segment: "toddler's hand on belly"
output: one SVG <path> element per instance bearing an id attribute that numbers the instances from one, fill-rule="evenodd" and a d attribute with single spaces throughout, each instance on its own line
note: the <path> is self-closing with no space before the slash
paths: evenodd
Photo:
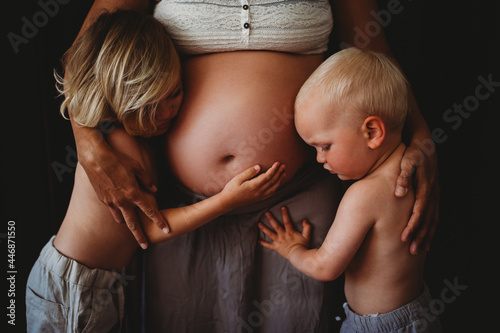
<path id="1" fill-rule="evenodd" d="M 232 178 L 226 185 L 220 194 L 224 203 L 231 209 L 251 204 L 268 198 L 273 195 L 281 184 L 285 177 L 285 165 L 278 162 L 275 162 L 266 172 L 254 177 L 260 172 L 260 166 L 256 165 L 246 170 Z"/>

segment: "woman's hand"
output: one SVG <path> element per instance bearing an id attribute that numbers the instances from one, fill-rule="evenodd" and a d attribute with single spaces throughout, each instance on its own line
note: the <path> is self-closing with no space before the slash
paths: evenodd
<path id="1" fill-rule="evenodd" d="M 73 128 L 77 145 L 78 158 L 79 162 L 83 167 L 98 197 L 104 204 L 108 206 L 116 222 L 126 224 L 139 244 L 143 249 L 147 248 L 148 242 L 135 208 L 138 208 L 162 230 L 168 233 L 169 227 L 163 216 L 159 212 L 155 198 L 148 194 L 152 192 L 157 192 L 152 180 L 137 161 L 123 154 L 114 152 L 105 141 L 102 134 L 97 130 L 83 127 L 73 124 Z"/>
<path id="2" fill-rule="evenodd" d="M 404 197 L 408 192 L 409 186 L 413 180 L 416 198 L 411 219 L 400 237 L 404 241 L 412 240 L 410 250 L 412 254 L 417 254 L 420 249 L 428 250 L 432 238 L 435 232 L 438 221 L 438 201 L 439 189 L 437 171 L 437 160 L 434 149 L 428 150 L 426 146 L 418 143 L 428 142 L 433 143 L 426 123 L 420 112 L 412 91 L 409 89 L 409 113 L 407 117 L 408 133 L 411 138 L 411 142 L 407 149 L 401 164 L 401 172 L 395 188 L 395 196 Z M 336 23 L 336 34 L 340 42 L 347 44 L 383 53 L 391 57 L 396 65 L 401 68 L 391 52 L 382 27 L 373 18 L 372 14 L 381 12 L 376 0 L 351 1 L 345 0 L 330 0 L 333 9 L 334 19 Z M 360 38 L 359 32 L 365 30 L 368 24 L 378 25 L 378 33 L 368 38 Z"/>
<path id="3" fill-rule="evenodd" d="M 311 225 L 305 220 L 302 221 L 303 229 L 302 233 L 295 230 L 292 224 L 286 207 L 281 208 L 284 229 L 278 222 L 270 212 L 266 212 L 266 217 L 270 223 L 274 231 L 268 228 L 263 224 L 259 222 L 258 226 L 261 231 L 272 240 L 272 242 L 268 242 L 261 240 L 258 243 L 264 247 L 277 251 L 280 255 L 289 260 L 290 260 L 290 256 L 293 251 L 298 248 L 307 249 L 310 243 Z"/>
<path id="4" fill-rule="evenodd" d="M 415 202 L 411 216 L 407 226 L 403 231 L 401 238 L 404 242 L 412 240 L 410 247 L 410 252 L 416 256 L 422 249 L 428 252 L 432 238 L 435 233 L 439 219 L 439 189 L 437 159 L 432 139 L 428 138 L 425 142 L 431 143 L 425 146 L 416 142 L 409 145 L 401 161 L 401 172 L 397 180 L 395 191 L 396 197 L 404 197 L 407 193 L 413 179 L 415 191 Z"/>
<path id="5" fill-rule="evenodd" d="M 278 162 L 275 162 L 266 172 L 256 177 L 260 170 L 260 166 L 257 165 L 248 169 L 237 175 L 228 182 L 221 193 L 222 199 L 232 209 L 254 203 L 268 198 L 273 195 L 281 184 L 285 176 L 285 165 Z"/>

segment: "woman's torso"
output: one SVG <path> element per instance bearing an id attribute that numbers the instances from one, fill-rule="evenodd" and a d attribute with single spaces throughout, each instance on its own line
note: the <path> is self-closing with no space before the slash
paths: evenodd
<path id="1" fill-rule="evenodd" d="M 322 61 L 332 26 L 331 10 L 327 0 L 299 1 L 265 0 L 247 1 L 174 1 L 164 0 L 155 8 L 155 17 L 163 23 L 182 52 L 192 54 L 183 60 L 184 101 L 177 120 L 167 137 L 167 155 L 174 174 L 183 185 L 196 192 L 207 195 L 211 195 L 220 191 L 231 177 L 256 163 L 267 169 L 275 160 L 286 164 L 288 180 L 309 159 L 313 158 L 313 151 L 305 145 L 295 131 L 293 119 L 293 106 L 296 94 L 307 78 Z M 306 39 L 294 44 L 304 35 Z"/>
<path id="2" fill-rule="evenodd" d="M 323 59 L 322 55 L 301 56 L 275 52 L 253 51 L 219 53 L 192 57 L 184 60 L 183 75 L 185 91 L 183 104 L 177 120 L 167 137 L 167 155 L 174 174 L 185 186 L 198 193 L 209 195 L 219 192 L 230 178 L 252 165 L 259 164 L 264 170 L 272 165 L 275 160 L 286 164 L 288 180 L 309 159 L 313 158 L 313 151 L 305 145 L 296 132 L 293 120 L 293 106 L 296 95 L 301 86 Z"/>

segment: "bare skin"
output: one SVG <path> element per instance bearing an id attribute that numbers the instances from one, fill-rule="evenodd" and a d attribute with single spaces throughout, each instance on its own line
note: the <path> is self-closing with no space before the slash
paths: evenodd
<path id="1" fill-rule="evenodd" d="M 303 231 L 300 233 L 293 228 L 286 208 L 282 207 L 283 228 L 270 213 L 265 214 L 274 231 L 260 223 L 259 227 L 273 242 L 259 241 L 264 247 L 275 250 L 290 261 L 300 271 L 316 279 L 326 281 L 335 279 L 345 271 L 345 295 L 351 309 L 361 315 L 389 312 L 410 302 L 421 293 L 424 259 L 425 255 L 413 256 L 408 250 L 408 244 L 400 242 L 400 234 L 406 226 L 413 204 L 413 190 L 403 198 L 398 198 L 393 195 L 393 188 L 405 149 L 402 143 L 398 144 L 397 138 L 377 152 L 375 160 L 367 155 L 359 163 L 368 172 L 362 179 L 351 185 L 344 195 L 340 204 L 334 221 L 320 249 L 309 249 L 311 226 L 305 219 L 303 223 Z M 336 165 L 322 152 L 318 151 L 318 162 L 325 164 L 325 168 L 347 179 L 351 179 L 357 170 L 350 174 L 348 161 L 336 161 Z M 361 142 L 355 138 L 346 138 L 346 133 L 339 133 L 335 144 L 340 145 L 338 138 L 344 139 L 343 144 L 352 146 Z M 331 155 L 345 156 L 339 147 L 335 147 L 336 151 Z M 357 152 L 362 159 L 363 148 Z M 324 142 L 313 141 L 320 147 Z"/>
<path id="2" fill-rule="evenodd" d="M 302 84 L 323 59 L 322 55 L 310 56 L 300 56 L 281 53 L 261 51 L 263 52 L 231 52 L 191 57 L 185 60 L 183 69 L 184 101 L 176 121 L 171 130 L 167 135 L 167 151 L 174 174 L 185 186 L 196 192 L 208 195 L 217 194 L 234 175 L 254 164 L 260 164 L 266 169 L 277 159 L 287 166 L 287 180 L 307 161 L 313 158 L 312 152 L 299 137 L 293 125 L 293 101 Z M 293 72 L 288 68 L 297 68 Z M 195 155 L 196 163 L 192 162 Z"/>
<path id="3" fill-rule="evenodd" d="M 409 107 L 406 124 L 406 130 L 411 140 L 401 162 L 401 167 L 394 190 L 394 195 L 401 198 L 406 196 L 412 184 L 415 191 L 415 203 L 407 226 L 401 234 L 401 241 L 410 243 L 410 251 L 414 254 L 429 250 L 431 241 L 437 227 L 439 219 L 439 189 L 437 158 L 434 143 L 431 137 L 429 129 L 421 113 L 413 92 L 409 88 L 408 97 Z M 357 31 L 363 31 L 368 23 L 375 24 L 371 12 L 378 12 L 377 2 L 372 0 L 346 1 L 330 0 L 335 21 L 337 27 L 334 31 L 340 41 L 357 47 L 355 38 Z M 398 62 L 393 56 L 381 27 L 379 26 L 381 33 L 369 39 L 368 44 L 361 47 L 386 54 L 393 57 L 394 63 L 399 66 Z"/>
<path id="4" fill-rule="evenodd" d="M 127 265 L 138 246 L 125 224 L 117 224 L 107 206 L 99 200 L 83 168 L 78 164 L 75 176 L 75 182 L 71 199 L 65 218 L 54 241 L 54 246 L 64 255 L 92 268 L 112 269 L 121 270 Z M 259 175 L 260 167 L 252 167 L 233 178 L 219 194 L 196 204 L 185 207 L 161 210 L 163 217 L 169 221 L 171 229 L 169 233 L 165 233 L 143 214 L 141 217 L 148 237 L 153 243 L 168 240 L 193 230 L 221 215 L 237 207 L 255 202 L 269 197 L 274 193 L 283 180 L 284 176 L 284 165 L 275 162 L 270 169 Z M 141 164 L 141 167 L 152 175 L 156 174 L 155 165 L 145 146 L 129 135 L 123 130 L 117 129 L 108 136 L 107 140 L 115 151 L 126 155 Z"/>
<path id="5" fill-rule="evenodd" d="M 298 89 L 307 77 L 322 60 L 322 56 L 304 56 L 261 51 L 255 52 L 233 52 L 198 56 L 186 61 L 184 66 L 185 72 L 186 95 L 178 124 L 173 129 L 170 139 L 180 146 L 170 147 L 175 175 L 188 187 L 204 194 L 217 193 L 231 177 L 255 163 L 267 168 L 274 160 L 280 160 L 287 165 L 289 179 L 303 162 L 312 156 L 296 134 L 291 120 L 283 129 L 272 110 L 284 111 L 285 119 L 293 114 L 293 100 Z M 141 210 L 162 229 L 166 223 L 148 193 L 155 190 L 150 176 L 133 161 L 114 152 L 92 130 L 73 127 L 80 161 L 90 177 L 98 196 L 111 209 L 117 222 L 125 222 L 139 243 L 147 243 L 135 207 Z M 402 168 L 393 191 L 394 195 L 405 197 L 413 181 L 416 181 L 416 200 L 410 220 L 401 235 L 403 241 L 412 241 L 410 251 L 415 254 L 420 248 L 427 249 L 437 224 L 437 195 L 438 191 L 436 157 L 434 150 L 430 153 L 424 152 L 419 143 L 432 142 L 429 131 L 412 95 L 410 93 L 411 109 L 407 127 L 412 141 L 401 164 Z M 336 32 L 342 41 L 354 45 L 355 28 L 364 29 L 367 22 L 373 21 L 370 11 L 378 11 L 375 0 L 352 1 L 338 0 L 332 2 Z M 145 1 L 96 0 L 82 29 L 86 27 L 100 8 L 114 9 L 119 8 L 145 10 Z M 390 54 L 384 34 L 380 33 L 372 38 L 367 48 Z M 203 135 L 193 135 L 186 124 L 196 125 Z M 231 135 L 221 135 L 222 129 L 233 125 Z M 210 85 L 196 72 L 202 69 L 206 78 L 210 77 Z M 193 150 L 198 154 L 182 155 L 176 151 L 189 152 Z M 193 163 L 193 156 L 200 157 L 203 163 Z M 214 118 L 221 121 L 200 121 Z M 265 133 L 258 130 L 270 129 Z M 202 141 L 204 149 L 199 148 Z"/>
<path id="6" fill-rule="evenodd" d="M 389 312 L 410 302 L 421 293 L 423 266 L 425 255 L 413 256 L 408 250 L 408 244 L 401 242 L 399 236 L 405 225 L 411 211 L 412 199 L 411 195 L 401 199 L 395 198 L 390 190 L 393 182 L 388 182 L 386 177 L 393 171 L 389 166 L 385 166 L 365 179 L 356 183 L 349 188 L 342 200 L 331 228 L 322 246 L 318 249 L 308 249 L 309 242 L 310 226 L 307 221 L 303 221 L 303 231 L 300 233 L 294 230 L 286 209 L 282 211 L 283 228 L 271 214 L 266 215 L 276 233 L 261 224 L 261 230 L 272 239 L 274 243 L 260 242 L 263 246 L 276 250 L 286 258 L 303 273 L 319 280 L 327 281 L 335 279 L 345 271 L 345 279 L 344 290 L 346 298 L 352 310 L 361 315 Z M 400 161 L 401 151 L 387 164 L 397 165 Z"/>

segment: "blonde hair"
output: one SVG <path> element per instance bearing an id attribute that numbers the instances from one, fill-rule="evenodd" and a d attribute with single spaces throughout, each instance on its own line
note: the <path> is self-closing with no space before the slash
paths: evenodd
<path id="1" fill-rule="evenodd" d="M 340 106 L 342 111 L 353 110 L 359 112 L 355 117 L 379 116 L 384 122 L 388 129 L 399 129 L 403 127 L 407 112 L 407 80 L 395 64 L 386 56 L 380 53 L 362 50 L 352 47 L 338 52 L 331 56 L 318 67 L 301 88 L 297 96 L 295 104 L 295 110 L 299 109 L 305 98 L 314 90 L 320 93 L 321 98 L 327 98 L 330 105 Z M 348 114 L 343 116 L 353 116 Z"/>
<path id="2" fill-rule="evenodd" d="M 66 108 L 76 123 L 88 127 L 95 127 L 104 121 L 117 121 L 123 124 L 126 131 L 131 135 L 150 136 L 157 130 L 154 121 L 157 107 L 159 102 L 179 87 L 181 66 L 178 55 L 174 45 L 163 26 L 151 16 L 131 11 L 120 10 L 112 13 L 104 12 L 96 20 L 65 54 L 63 58 L 65 77 L 55 74 L 59 92 L 66 96 L 59 110 L 64 117 Z M 137 125 L 132 129 L 123 120 L 130 119 Z"/>

